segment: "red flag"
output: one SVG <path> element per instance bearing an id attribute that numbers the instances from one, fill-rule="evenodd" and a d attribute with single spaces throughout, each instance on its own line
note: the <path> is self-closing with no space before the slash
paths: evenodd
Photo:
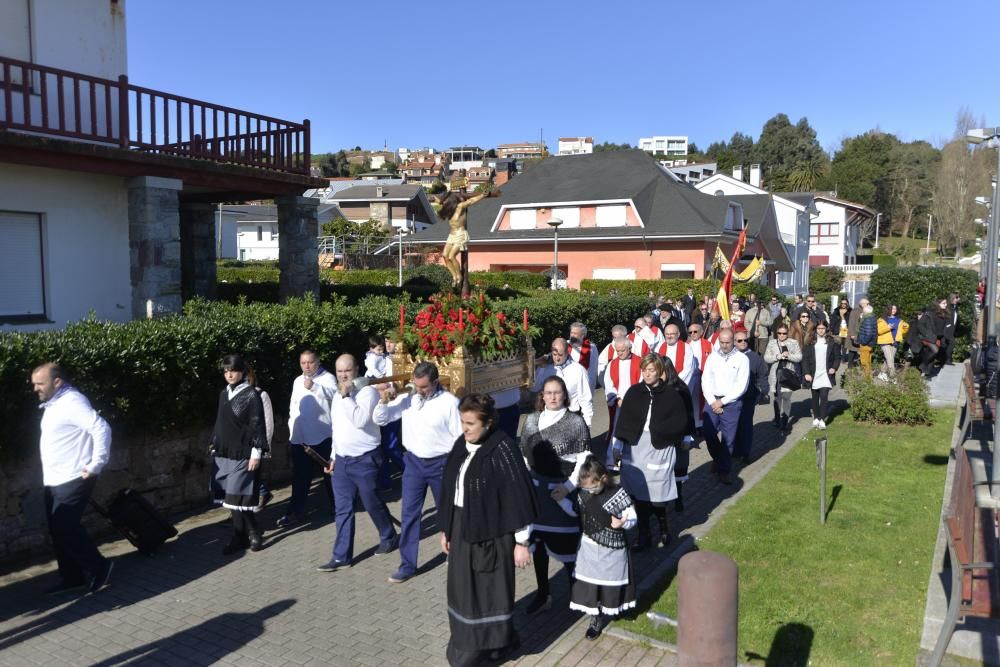
<path id="1" fill-rule="evenodd" d="M 729 268 L 721 284 L 716 299 L 721 320 L 727 320 L 731 319 L 730 309 L 729 311 L 732 276 L 736 261 L 742 256 L 746 241 L 746 228 L 744 227 L 737 242 L 733 255 L 731 259 Z"/>

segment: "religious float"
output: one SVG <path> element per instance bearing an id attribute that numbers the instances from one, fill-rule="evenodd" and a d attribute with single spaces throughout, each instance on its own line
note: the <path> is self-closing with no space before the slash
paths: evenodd
<path id="1" fill-rule="evenodd" d="M 414 315 L 412 324 L 407 325 L 404 305 L 400 305 L 399 329 L 394 338 L 397 344 L 393 359 L 393 380 L 411 379 L 414 367 L 421 361 L 431 361 L 438 366 L 442 384 L 459 397 L 474 393 L 490 393 L 519 388 L 532 389 L 536 359 L 531 337 L 538 332 L 529 326 L 527 309 L 523 310 L 521 322 L 514 322 L 481 292 L 464 299 L 455 294 L 441 293 L 431 297 L 429 303 Z"/>

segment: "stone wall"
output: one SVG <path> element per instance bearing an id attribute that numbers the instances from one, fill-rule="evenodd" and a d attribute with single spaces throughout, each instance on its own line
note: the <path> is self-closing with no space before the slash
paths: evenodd
<path id="1" fill-rule="evenodd" d="M 121 489 L 130 487 L 141 492 L 165 516 L 209 506 L 208 488 L 211 462 L 207 452 L 212 429 L 207 428 L 141 437 L 113 439 L 110 460 L 100 477 L 94 496 L 99 503 L 105 504 Z M 52 553 L 46 524 L 40 460 L 36 454 L 25 461 L 0 463 L 0 564 L 9 565 L 35 555 Z M 272 457 L 264 461 L 264 480 L 283 481 L 290 478 L 286 425 L 276 423 Z M 91 509 L 85 515 L 84 524 L 94 537 L 114 534 L 108 521 Z"/>

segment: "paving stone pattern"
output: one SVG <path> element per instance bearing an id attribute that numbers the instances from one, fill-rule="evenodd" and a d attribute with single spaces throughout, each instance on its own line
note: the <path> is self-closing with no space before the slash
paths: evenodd
<path id="1" fill-rule="evenodd" d="M 314 568 L 329 560 L 334 528 L 314 488 L 308 523 L 285 530 L 267 530 L 265 550 L 234 557 L 220 555 L 229 534 L 228 513 L 209 509 L 179 521 L 180 535 L 153 556 L 141 556 L 124 541 L 101 545 L 103 553 L 116 557 L 111 587 L 94 596 L 51 598 L 41 592 L 56 581 L 54 562 L 38 563 L 0 576 L 0 665 L 241 665 L 442 665 L 449 632 L 445 599 L 446 562 L 440 553 L 429 493 L 419 576 L 397 586 L 386 581 L 398 566 L 398 554 L 376 557 L 377 535 L 365 514 L 358 515 L 354 567 L 325 575 Z M 524 665 L 673 665 L 676 657 L 659 647 L 606 634 L 597 643 L 583 640 L 587 619 L 568 609 L 568 587 L 565 575 L 553 560 L 551 567 L 554 608 L 530 618 L 523 613 L 536 588 L 531 567 L 518 573 L 516 621 L 523 645 L 512 663 Z M 691 480 L 685 487 L 686 512 L 670 515 L 672 544 L 636 555 L 635 563 L 640 581 L 647 586 L 724 512 L 730 501 L 753 485 L 809 428 L 807 392 L 798 392 L 794 413 L 800 418 L 789 437 L 780 436 L 769 424 L 771 407 L 758 408 L 754 454 L 759 459 L 741 469 L 733 486 L 722 486 L 709 471 L 705 447 L 693 451 Z M 278 489 L 275 500 L 262 517 L 262 525 L 271 528 L 283 509 L 288 489 Z M 607 412 L 597 410 L 595 447 L 607 429 Z M 398 498 L 391 498 L 390 512 L 399 515 Z"/>

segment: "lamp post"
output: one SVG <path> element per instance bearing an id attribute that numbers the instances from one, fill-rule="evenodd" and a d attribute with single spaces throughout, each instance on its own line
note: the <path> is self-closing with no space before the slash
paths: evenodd
<path id="1" fill-rule="evenodd" d="M 554 291 L 558 289 L 558 229 L 563 222 L 560 218 L 550 218 L 547 223 L 554 231 L 554 251 L 553 268 L 551 289 Z"/>
<path id="2" fill-rule="evenodd" d="M 983 310 L 983 335 L 986 340 L 995 339 L 997 282 L 998 246 L 998 234 L 1000 234 L 1000 181 L 993 189 L 992 196 L 990 224 L 987 231 L 987 241 L 983 257 L 986 264 L 986 300 Z M 1000 449 L 997 436 L 1000 432 L 1000 410 L 995 410 L 994 425 L 993 460 L 991 474 L 991 490 L 994 498 L 1000 497 Z M 975 144 L 1000 139 L 1000 127 L 970 129 L 966 136 L 967 142 Z M 998 147 L 998 157 L 997 178 L 1000 179 L 1000 147 Z"/>

